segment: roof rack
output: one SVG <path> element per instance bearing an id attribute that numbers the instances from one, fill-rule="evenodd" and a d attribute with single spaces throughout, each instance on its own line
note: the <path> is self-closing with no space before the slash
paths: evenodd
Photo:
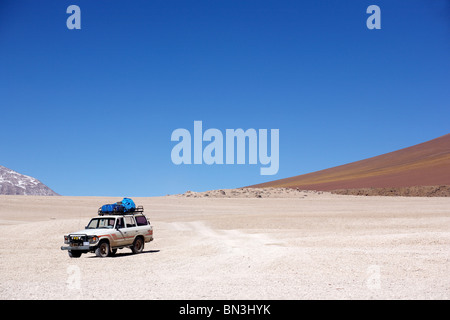
<path id="1" fill-rule="evenodd" d="M 141 214 L 145 211 L 144 210 L 143 206 L 138 206 L 134 209 L 131 210 L 133 211 L 122 212 L 124 211 L 116 211 L 110 212 L 112 211 L 105 212 L 107 211 L 101 211 L 102 207 L 101 206 L 98 210 L 98 215 L 102 216 L 105 215 L 126 215 Z"/>

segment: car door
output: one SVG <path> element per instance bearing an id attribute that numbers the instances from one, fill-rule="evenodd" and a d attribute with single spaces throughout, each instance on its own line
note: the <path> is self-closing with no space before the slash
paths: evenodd
<path id="1" fill-rule="evenodd" d="M 133 216 L 124 216 L 125 227 L 124 230 L 124 243 L 127 245 L 131 245 L 133 242 L 135 237 L 138 233 L 138 229 L 137 229 L 135 220 Z"/>
<path id="2" fill-rule="evenodd" d="M 124 246 L 125 238 L 125 234 L 124 232 L 125 226 L 123 217 L 117 217 L 116 222 L 114 230 L 112 233 L 113 242 L 112 246 L 118 247 L 123 246 Z"/>

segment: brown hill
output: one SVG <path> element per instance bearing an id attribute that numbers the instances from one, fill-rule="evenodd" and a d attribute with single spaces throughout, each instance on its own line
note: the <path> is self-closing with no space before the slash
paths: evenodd
<path id="1" fill-rule="evenodd" d="M 255 185 L 249 187 L 285 187 L 298 188 L 306 190 L 316 190 L 327 191 L 340 190 L 339 193 L 358 194 L 344 191 L 350 189 L 375 188 L 380 189 L 393 188 L 393 190 L 407 187 L 428 186 L 437 186 L 450 185 L 450 133 L 438 138 L 406 148 L 378 156 L 339 166 L 315 172 Z"/>

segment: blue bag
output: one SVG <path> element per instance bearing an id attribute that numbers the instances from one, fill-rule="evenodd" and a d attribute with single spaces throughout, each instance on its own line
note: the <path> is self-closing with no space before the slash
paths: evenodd
<path id="1" fill-rule="evenodd" d="M 132 212 L 134 211 L 136 207 L 134 201 L 132 199 L 128 198 L 123 198 L 123 201 L 122 199 L 121 204 L 124 208 L 124 212 Z"/>
<path id="2" fill-rule="evenodd" d="M 115 204 L 114 211 L 116 213 L 122 213 L 126 212 L 126 211 L 123 205 L 117 204 Z"/>
<path id="3" fill-rule="evenodd" d="M 133 200 L 129 198 L 125 198 L 121 201 L 113 204 L 106 204 L 101 207 L 101 212 L 104 213 L 119 213 L 134 212 L 136 208 L 135 204 Z"/>
<path id="4" fill-rule="evenodd" d="M 101 207 L 101 211 L 104 212 L 114 212 L 114 210 L 117 205 L 115 204 L 106 204 Z"/>

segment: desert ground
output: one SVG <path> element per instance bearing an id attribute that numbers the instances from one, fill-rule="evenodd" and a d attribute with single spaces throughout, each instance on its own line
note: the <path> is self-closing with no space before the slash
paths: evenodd
<path id="1" fill-rule="evenodd" d="M 154 241 L 146 244 L 143 254 L 132 255 L 129 249 L 119 250 L 115 257 L 99 258 L 92 253 L 84 254 L 79 259 L 69 257 L 66 251 L 62 251 L 63 235 L 83 229 L 102 204 L 113 203 L 122 198 L 81 197 L 0 196 L 0 299 L 257 299 L 449 299 L 450 292 L 450 197 L 393 197 L 340 195 L 323 192 L 271 189 L 239 190 L 220 190 L 203 193 L 188 192 L 184 194 L 161 197 L 133 198 L 137 205 L 143 205 L 154 229 Z"/>

